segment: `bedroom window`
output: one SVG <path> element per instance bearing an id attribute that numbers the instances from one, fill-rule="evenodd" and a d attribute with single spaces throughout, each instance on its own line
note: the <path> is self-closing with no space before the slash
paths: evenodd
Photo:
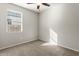
<path id="1" fill-rule="evenodd" d="M 23 29 L 22 24 L 22 13 L 17 11 L 9 10 L 8 9 L 7 16 L 7 31 L 10 32 L 22 32 Z"/>

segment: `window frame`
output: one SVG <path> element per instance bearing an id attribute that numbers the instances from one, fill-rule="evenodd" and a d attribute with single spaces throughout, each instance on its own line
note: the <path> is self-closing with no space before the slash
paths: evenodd
<path id="1" fill-rule="evenodd" d="M 9 32 L 13 32 L 11 33 L 18 32 L 23 32 L 23 13 L 22 12 L 13 10 L 7 9 L 7 13 L 6 20 L 6 31 Z M 9 16 L 8 17 L 8 12 L 12 12 L 18 14 L 22 15 L 21 16 L 20 20 L 21 20 L 20 26 L 21 25 L 20 31 L 9 31 L 9 27 L 7 26 L 9 26 L 8 22 Z"/>

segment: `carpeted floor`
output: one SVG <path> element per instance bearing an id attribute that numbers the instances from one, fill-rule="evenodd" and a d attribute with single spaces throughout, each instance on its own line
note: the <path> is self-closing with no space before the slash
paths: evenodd
<path id="1" fill-rule="evenodd" d="M 74 51 L 61 47 L 54 45 L 44 45 L 45 42 L 39 41 L 40 40 L 26 43 L 19 45 L 18 45 L 14 47 L 9 48 L 1 50 L 0 51 L 0 56 L 79 56 L 79 52 Z"/>

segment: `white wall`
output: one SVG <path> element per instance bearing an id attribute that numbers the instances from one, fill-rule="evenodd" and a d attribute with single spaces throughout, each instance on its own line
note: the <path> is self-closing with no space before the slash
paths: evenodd
<path id="1" fill-rule="evenodd" d="M 39 31 L 40 35 L 40 39 L 44 41 L 49 41 L 50 39 L 50 31 L 51 33 L 50 29 L 56 33 L 54 34 L 57 34 L 57 38 L 57 43 L 62 46 L 68 48 L 78 51 L 79 51 L 79 4 L 52 4 L 50 8 L 46 11 L 40 13 L 40 21 L 39 26 L 40 24 L 39 28 L 40 30 Z M 52 38 L 54 36 L 56 36 L 56 35 L 53 34 Z"/>
<path id="2" fill-rule="evenodd" d="M 38 34 L 39 36 L 39 38 L 44 41 L 49 41 L 51 37 L 50 33 L 52 32 L 54 33 L 52 37 L 55 37 L 51 39 L 54 40 L 52 39 L 56 38 L 56 35 L 54 34 L 57 34 L 57 43 L 62 46 L 65 47 L 75 50 L 79 51 L 79 46 L 78 48 L 79 42 L 79 4 L 52 4 L 52 6 L 46 11 L 40 13 L 40 18 L 39 16 L 38 18 L 39 15 L 36 13 L 20 7 L 15 5 L 9 4 L 0 4 L 0 49 L 6 48 L 12 46 L 23 43 L 31 41 L 38 39 Z M 19 11 L 23 12 L 23 32 L 17 33 L 12 33 L 6 32 L 6 21 L 7 9 L 16 10 L 14 11 Z M 39 27 L 38 29 L 38 25 L 39 23 Z M 38 31 L 39 29 L 39 33 Z"/>
<path id="3" fill-rule="evenodd" d="M 0 3 L 0 49 L 6 48 L 12 46 L 23 43 L 28 42 L 33 40 L 37 40 L 38 35 L 37 30 L 38 32 L 37 26 L 37 24 L 38 20 L 37 22 L 38 16 L 38 14 L 34 12 L 28 10 L 12 4 L 7 4 L 3 3 L 5 4 L 1 3 L 3 4 Z M 18 11 L 22 12 L 23 14 L 23 32 L 12 33 L 6 32 L 6 24 L 7 20 L 6 17 L 7 13 L 7 9 Z"/>

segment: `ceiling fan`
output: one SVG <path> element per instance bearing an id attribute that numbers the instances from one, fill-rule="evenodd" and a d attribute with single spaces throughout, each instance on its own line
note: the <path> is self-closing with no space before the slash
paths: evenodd
<path id="1" fill-rule="evenodd" d="M 49 7 L 51 5 L 47 3 L 41 3 L 41 5 L 43 5 Z M 37 9 L 40 9 L 40 4 L 38 4 L 37 5 Z M 26 3 L 29 4 L 35 4 L 37 3 Z"/>

